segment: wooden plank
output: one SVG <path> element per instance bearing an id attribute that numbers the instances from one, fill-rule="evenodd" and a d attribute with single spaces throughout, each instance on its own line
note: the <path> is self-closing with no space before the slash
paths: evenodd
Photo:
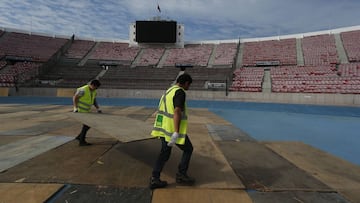
<path id="1" fill-rule="evenodd" d="M 242 190 L 227 190 L 205 189 L 184 189 L 179 188 L 175 189 L 160 189 L 154 190 L 153 194 L 152 203 L 166 203 L 170 202 L 175 203 L 199 203 L 220 202 L 233 202 L 252 203 L 252 201 L 246 192 Z"/>
<path id="2" fill-rule="evenodd" d="M 340 203 L 350 203 L 340 195 L 338 193 L 332 192 L 322 192 L 300 191 L 294 191 L 272 192 L 264 192 L 252 191 L 248 193 L 253 202 L 258 203 L 278 202 L 281 203 L 305 203 L 309 202 L 318 203 L 329 203 L 333 202 Z"/>
<path id="3" fill-rule="evenodd" d="M 146 188 L 124 188 L 116 186 L 104 185 L 70 185 L 65 189 L 64 189 L 60 195 L 55 199 L 51 202 L 63 203 L 67 203 L 65 202 L 72 203 L 78 202 L 95 203 L 106 203 L 104 202 L 113 203 L 119 202 L 126 203 L 151 203 L 151 193 L 150 189 Z"/>
<path id="4" fill-rule="evenodd" d="M 117 115 L 102 114 L 94 113 L 67 113 L 68 116 L 95 129 L 117 139 L 122 142 L 128 142 L 140 140 L 149 139 L 151 131 L 153 126 L 148 123 L 123 116 Z"/>
<path id="5" fill-rule="evenodd" d="M 256 140 L 238 128 L 235 127 L 231 125 L 220 125 L 212 124 L 208 124 L 206 125 L 208 129 L 210 134 L 215 141 L 222 141 L 220 140 L 229 141 L 256 141 Z"/>
<path id="6" fill-rule="evenodd" d="M 126 116 L 135 112 L 137 112 L 145 107 L 141 106 L 129 106 L 131 107 L 127 107 L 113 111 L 112 114 L 120 115 L 125 116 Z"/>
<path id="7" fill-rule="evenodd" d="M 223 141 L 222 142 L 218 142 L 218 144 L 238 176 L 242 179 L 247 188 L 262 191 L 281 191 L 292 190 L 315 191 L 335 191 L 315 178 L 296 167 L 288 161 L 272 151 L 262 144 L 255 142 L 245 142 Z"/>
<path id="8" fill-rule="evenodd" d="M 207 109 L 199 108 L 190 108 L 189 111 L 189 123 L 209 124 L 226 125 L 231 125 L 231 123 L 218 116 L 212 112 Z"/>
<path id="9" fill-rule="evenodd" d="M 8 119 L 21 118 L 22 116 L 26 116 L 34 114 L 37 114 L 41 112 L 38 111 L 22 111 L 18 112 L 6 113 L 0 114 L 0 119 L 5 119 L 3 120 Z"/>
<path id="10" fill-rule="evenodd" d="M 63 136 L 47 136 L 43 135 L 41 136 L 31 137 L 26 139 L 20 140 L 15 142 L 0 146 L 0 172 L 4 171 L 20 163 L 36 156 L 49 150 L 65 143 L 73 139 L 74 138 Z"/>
<path id="11" fill-rule="evenodd" d="M 101 165 L 97 163 L 98 158 L 107 153 L 112 146 L 116 143 L 112 140 L 108 141 L 108 139 L 97 139 L 93 138 L 88 141 L 94 143 L 92 146 L 80 147 L 77 141 L 72 141 L 41 154 L 18 165 L 0 174 L 0 182 L 13 182 L 18 181 L 35 183 L 33 182 L 51 183 L 58 182 L 71 184 L 76 183 L 84 184 L 105 182 L 96 178 L 103 174 L 111 174 L 107 171 L 116 170 L 116 168 L 108 167 L 107 166 L 98 174 L 92 174 L 88 176 L 83 176 L 88 170 L 88 169 L 94 165 Z M 113 157 L 113 161 L 116 163 L 122 161 L 117 159 L 117 157 Z M 116 176 L 109 176 L 107 180 L 112 180 L 116 178 Z"/>
<path id="12" fill-rule="evenodd" d="M 25 183 L 0 183 L 0 202 L 19 202 L 24 203 L 45 202 L 50 197 L 64 186 L 63 184 L 47 184 Z"/>
<path id="13" fill-rule="evenodd" d="M 334 156 L 318 149 L 312 147 L 301 142 L 273 142 L 265 144 L 271 149 L 289 161 L 310 174 L 332 188 L 339 192 L 352 202 L 360 202 L 360 167 L 347 161 Z"/>
<path id="14" fill-rule="evenodd" d="M 66 121 L 60 122 L 56 121 L 48 122 L 41 122 L 31 121 L 34 122 L 34 125 L 28 127 L 22 128 L 18 128 L 10 130 L 2 131 L 0 131 L 0 135 L 24 135 L 33 136 L 47 133 L 47 132 L 55 130 L 60 128 L 64 128 L 67 126 L 71 125 L 73 123 L 70 121 Z"/>

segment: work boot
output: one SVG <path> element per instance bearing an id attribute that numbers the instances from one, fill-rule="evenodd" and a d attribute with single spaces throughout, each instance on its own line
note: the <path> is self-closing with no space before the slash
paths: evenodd
<path id="1" fill-rule="evenodd" d="M 160 180 L 160 178 L 151 177 L 149 186 L 150 188 L 151 189 L 162 188 L 166 187 L 168 183 L 165 181 Z"/>
<path id="2" fill-rule="evenodd" d="M 92 145 L 92 144 L 85 141 L 79 141 L 79 146 L 88 146 Z"/>
<path id="3" fill-rule="evenodd" d="M 180 184 L 189 185 L 189 186 L 194 184 L 195 183 L 195 179 L 191 177 L 190 177 L 186 174 L 177 173 L 176 176 L 176 182 Z"/>

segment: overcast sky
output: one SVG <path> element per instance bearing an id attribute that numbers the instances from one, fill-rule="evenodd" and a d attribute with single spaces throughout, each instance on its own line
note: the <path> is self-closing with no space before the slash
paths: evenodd
<path id="1" fill-rule="evenodd" d="M 185 25 L 185 41 L 212 40 L 264 37 L 318 31 L 360 25 L 360 0 L 126 0 L 5 0 L 0 0 L 0 27 L 21 29 L 36 32 L 70 36 L 74 34 L 78 37 L 104 39 L 129 40 L 129 25 L 137 20 L 147 20 L 155 16 L 159 16 L 164 19 L 173 20 Z M 161 13 L 157 8 L 159 4 Z"/>

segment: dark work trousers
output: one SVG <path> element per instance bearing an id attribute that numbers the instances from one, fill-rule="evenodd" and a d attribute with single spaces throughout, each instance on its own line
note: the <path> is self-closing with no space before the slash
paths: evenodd
<path id="1" fill-rule="evenodd" d="M 162 146 L 160 153 L 153 169 L 152 176 L 155 178 L 160 178 L 160 174 L 165 164 L 168 160 L 171 154 L 172 147 L 167 146 L 167 142 L 166 142 L 164 137 L 160 138 Z M 178 166 L 178 172 L 182 174 L 187 174 L 187 169 L 188 171 L 189 164 L 193 150 L 193 147 L 191 142 L 187 135 L 185 139 L 185 144 L 183 145 L 176 144 L 177 147 L 183 151 L 182 157 L 180 162 Z"/>
<path id="2" fill-rule="evenodd" d="M 81 131 L 78 137 L 79 137 L 79 141 L 81 142 L 85 142 L 85 140 L 87 132 L 90 128 L 90 127 L 84 124 L 83 125 L 83 126 Z"/>

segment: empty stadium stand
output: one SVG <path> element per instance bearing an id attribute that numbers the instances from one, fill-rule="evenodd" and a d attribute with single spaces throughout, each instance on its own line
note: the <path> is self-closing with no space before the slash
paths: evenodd
<path id="1" fill-rule="evenodd" d="M 74 40 L 70 47 L 65 54 L 66 57 L 71 58 L 83 58 L 90 50 L 95 44 L 95 42 L 94 41 L 80 40 Z"/>
<path id="2" fill-rule="evenodd" d="M 174 64 L 191 64 L 194 66 L 201 66 L 205 67 L 208 65 L 209 59 L 214 47 L 214 45 L 210 44 L 188 44 L 190 45 L 185 45 L 184 48 L 176 48 L 168 49 L 168 54 L 165 61 L 164 60 L 163 66 L 168 67 L 172 67 L 176 65 Z"/>
<path id="3" fill-rule="evenodd" d="M 45 62 L 49 60 L 68 40 L 63 38 L 56 38 L 45 36 L 25 34 L 23 33 L 7 32 L 1 37 L 0 46 L 0 53 L 2 53 L 6 56 L 26 57 L 31 59 L 33 61 L 41 62 Z"/>
<path id="4" fill-rule="evenodd" d="M 358 29 L 357 31 L 353 31 L 345 32 L 341 33 L 342 42 L 349 60 L 351 62 L 360 62 L 360 53 L 359 49 L 360 45 L 360 32 Z"/>
<path id="5" fill-rule="evenodd" d="M 217 88 L 223 91 L 225 84 L 230 92 L 297 93 L 324 93 L 347 94 L 359 94 L 360 62 L 360 30 L 353 30 L 334 34 L 328 33 L 285 38 L 230 42 L 202 42 L 185 44 L 184 48 L 172 48 L 158 45 L 145 47 L 129 47 L 129 43 L 121 42 L 107 42 L 68 38 L 70 39 L 23 33 L 0 31 L 0 86 L 11 87 L 15 85 L 41 87 L 77 87 L 98 76 L 103 82 L 103 89 L 142 89 L 163 90 L 173 82 L 181 70 L 175 67 L 179 64 L 187 64 L 194 67 L 184 70 L 193 76 L 194 80 L 192 90 L 213 90 Z"/>
<path id="6" fill-rule="evenodd" d="M 139 57 L 138 59 L 134 61 L 133 66 L 140 66 L 138 67 L 145 66 L 157 66 L 160 60 L 164 53 L 165 49 L 166 48 L 144 48 L 143 50 L 142 48 L 141 56 L 139 53 Z"/>
<path id="7" fill-rule="evenodd" d="M 113 42 L 115 43 L 109 42 L 100 42 L 100 43 L 92 53 L 89 58 L 89 59 L 98 60 L 108 60 L 119 61 L 121 64 L 126 65 L 130 65 L 137 55 L 139 51 L 139 49 L 137 48 L 131 47 L 130 48 L 128 43 L 119 43 Z"/>
<path id="8" fill-rule="evenodd" d="M 262 84 L 264 76 L 264 69 L 262 68 L 254 67 L 248 68 L 241 68 L 237 69 L 232 73 L 234 74 L 232 83 L 230 87 L 230 90 L 234 91 L 251 92 L 261 92 L 262 90 Z"/>
<path id="9" fill-rule="evenodd" d="M 237 50 L 238 46 L 238 43 L 221 43 L 215 47 L 215 51 L 213 61 L 214 62 L 210 65 L 217 67 L 233 67 L 233 65 L 236 59 Z"/>
<path id="10" fill-rule="evenodd" d="M 302 48 L 304 59 L 305 65 L 324 65 L 335 64 L 339 63 L 339 58 L 337 52 L 334 35 L 324 34 L 326 35 L 321 35 L 305 37 L 302 40 Z"/>
<path id="11" fill-rule="evenodd" d="M 243 66 L 272 65 L 297 65 L 296 42 L 295 38 L 292 39 L 274 40 L 254 42 L 244 42 L 244 48 L 242 62 L 243 60 Z"/>
<path id="12" fill-rule="evenodd" d="M 296 67 L 298 66 L 291 67 L 273 68 L 271 69 L 272 89 L 273 92 L 295 92 L 318 93 L 333 93 L 356 94 L 360 94 L 360 79 L 357 72 L 357 66 L 352 65 L 350 66 L 346 65 L 341 67 L 339 73 L 334 66 L 318 66 Z"/>

